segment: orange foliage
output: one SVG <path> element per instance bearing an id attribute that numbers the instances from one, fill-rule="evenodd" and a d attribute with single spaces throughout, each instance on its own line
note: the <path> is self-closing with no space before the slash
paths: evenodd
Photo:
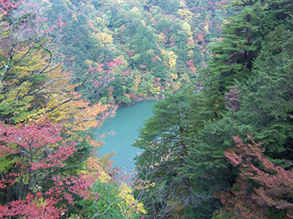
<path id="1" fill-rule="evenodd" d="M 71 84 L 71 73 L 62 71 L 61 66 L 57 66 L 48 76 L 48 80 L 44 86 L 43 91 L 47 93 L 48 101 L 45 107 L 39 114 L 34 116 L 38 119 L 45 117 L 49 118 L 52 122 L 62 123 L 67 130 L 76 131 L 83 131 L 87 130 L 92 127 L 96 127 L 98 124 L 97 115 L 107 110 L 109 106 L 99 103 L 92 105 L 88 102 L 82 99 L 80 94 L 73 89 L 80 84 Z"/>
<path id="2" fill-rule="evenodd" d="M 240 218 L 247 218 L 251 219 L 256 218 L 267 218 L 271 213 L 271 209 L 278 213 L 281 216 L 283 211 L 287 214 L 282 218 L 293 218 L 293 205 L 292 201 L 293 191 L 293 168 L 287 170 L 280 166 L 276 166 L 263 155 L 263 151 L 260 144 L 255 143 L 251 137 L 249 137 L 251 144 L 246 144 L 238 137 L 234 137 L 234 141 L 236 146 L 225 151 L 225 156 L 233 166 L 238 167 L 240 173 L 233 187 L 227 192 L 223 192 L 215 196 L 220 199 L 226 210 L 231 212 Z"/>
<path id="3" fill-rule="evenodd" d="M 77 104 L 76 108 L 80 107 L 78 106 L 83 106 L 86 104 L 87 106 L 82 109 L 79 109 L 73 116 L 75 125 L 74 126 L 74 130 L 79 131 L 84 131 L 90 128 L 91 127 L 97 127 L 98 125 L 97 115 L 101 113 L 106 111 L 108 108 L 108 106 L 100 104 L 100 103 L 90 106 L 86 102 L 82 101 L 73 101 L 72 103 L 73 105 Z"/>

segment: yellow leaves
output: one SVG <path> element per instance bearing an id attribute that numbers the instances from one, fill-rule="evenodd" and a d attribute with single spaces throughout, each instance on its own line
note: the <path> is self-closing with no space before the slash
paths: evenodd
<path id="1" fill-rule="evenodd" d="M 111 166 L 111 162 L 110 158 L 114 156 L 115 154 L 115 152 L 111 152 L 106 154 L 105 154 L 100 158 L 101 166 L 105 168 L 109 168 L 107 167 Z"/>
<path id="2" fill-rule="evenodd" d="M 210 22 L 208 18 L 206 18 L 205 22 L 204 26 L 205 24 L 204 28 L 206 33 L 210 32 L 209 31 L 209 26 Z"/>
<path id="3" fill-rule="evenodd" d="M 195 42 L 192 36 L 191 36 L 187 38 L 187 46 L 190 50 L 191 49 L 195 47 Z"/>
<path id="4" fill-rule="evenodd" d="M 86 164 L 87 167 L 86 172 L 91 175 L 96 175 L 99 181 L 105 183 L 110 181 L 111 179 L 111 177 L 109 175 L 103 168 L 100 161 L 95 157 L 89 157 Z"/>
<path id="5" fill-rule="evenodd" d="M 195 55 L 194 54 L 193 50 L 189 50 L 187 54 L 188 57 L 191 58 Z"/>
<path id="6" fill-rule="evenodd" d="M 207 33 L 209 30 L 209 24 L 206 24 L 204 28 Z"/>
<path id="7" fill-rule="evenodd" d="M 183 7 L 181 8 L 186 7 L 186 5 L 184 1 L 182 0 L 180 0 L 179 3 L 180 7 Z"/>
<path id="8" fill-rule="evenodd" d="M 63 122 L 64 126 L 73 131 L 83 131 L 87 130 L 92 127 L 97 127 L 98 123 L 97 116 L 100 113 L 105 111 L 109 107 L 99 103 L 91 106 L 90 107 L 88 102 L 82 100 L 78 100 L 68 99 L 68 103 L 65 98 L 71 98 L 64 96 L 58 96 L 52 95 L 47 107 L 47 115 L 51 120 L 58 122 Z M 50 113 L 48 111 L 52 110 Z"/>
<path id="9" fill-rule="evenodd" d="M 131 215 L 131 210 L 133 209 L 138 213 L 146 214 L 146 210 L 144 208 L 143 204 L 137 201 L 134 197 L 132 193 L 132 191 L 128 185 L 124 183 L 122 183 L 120 187 L 120 191 L 119 196 L 125 200 L 127 206 L 131 207 L 125 209 L 121 208 L 122 213 L 129 216 Z"/>
<path id="10" fill-rule="evenodd" d="M 61 65 L 54 66 L 49 63 L 50 57 L 50 53 L 41 47 L 47 43 L 45 40 L 37 43 L 32 43 L 26 46 L 20 44 L 15 46 L 12 58 L 9 61 L 5 55 L 9 50 L 10 42 L 8 42 L 8 47 L 0 50 L 4 57 L 1 57 L 1 65 L 6 65 L 9 67 L 2 80 L 0 86 L 7 87 L 6 92 L 0 95 L 1 111 L 5 115 L 12 120 L 21 122 L 26 120 L 31 121 L 36 121 L 45 117 L 53 122 L 62 123 L 66 129 L 72 131 L 77 130 L 79 131 L 98 126 L 97 115 L 107 110 L 108 106 L 100 104 L 90 105 L 88 102 L 81 100 L 81 95 L 74 90 L 79 84 L 71 84 L 72 74 L 69 72 L 64 72 Z M 105 33 L 100 33 L 99 37 L 106 43 L 112 43 L 112 36 Z M 2 21 L 0 28 L 1 32 L 0 37 L 4 36 L 2 31 L 5 27 Z M 91 142 L 92 144 L 97 146 L 99 143 Z"/>
<path id="11" fill-rule="evenodd" d="M 52 70 L 48 76 L 48 78 L 47 85 L 48 89 L 55 90 L 62 88 L 64 90 L 70 90 L 69 88 L 67 89 L 67 88 L 70 84 L 71 77 L 71 73 L 69 72 L 64 72 L 61 65 L 58 65 Z M 54 92 L 57 93 L 58 95 L 58 92 Z"/>
<path id="12" fill-rule="evenodd" d="M 10 71 L 16 73 L 18 78 L 24 77 L 32 74 L 32 72 L 37 72 L 43 69 L 48 63 L 46 58 L 43 53 L 39 51 L 33 53 L 33 56 L 29 54 L 34 51 L 31 51 L 30 53 L 29 49 L 24 48 L 22 49 L 16 51 L 18 51 L 13 58 L 13 62 L 17 63 L 19 64 L 11 66 L 11 70 Z"/>
<path id="13" fill-rule="evenodd" d="M 192 35 L 192 33 L 191 26 L 186 22 L 185 21 L 182 25 L 182 29 L 190 35 Z"/>
<path id="14" fill-rule="evenodd" d="M 188 22 L 191 22 L 192 20 L 192 16 L 193 16 L 192 12 L 191 12 L 187 9 L 179 9 L 177 12 L 178 15 L 183 19 Z"/>
<path id="15" fill-rule="evenodd" d="M 97 16 L 96 21 L 99 25 L 104 25 L 105 23 L 104 19 L 100 17 L 98 17 Z"/>
<path id="16" fill-rule="evenodd" d="M 2 42 L 5 42 L 4 39 L 5 41 L 5 38 L 9 36 L 9 26 L 6 21 L 2 20 L 2 18 L 4 15 L 5 14 L 0 14 L 0 38 Z M 2 44 L 1 47 L 3 46 Z"/>
<path id="17" fill-rule="evenodd" d="M 141 14 L 138 8 L 137 7 L 133 7 L 130 11 L 132 13 L 136 16 L 140 16 Z"/>
<path id="18" fill-rule="evenodd" d="M 138 202 L 134 197 L 133 195 L 133 191 L 131 189 L 126 183 L 122 183 L 120 187 L 119 188 L 119 192 L 118 196 L 122 199 L 118 204 L 120 208 L 122 214 L 126 216 L 126 215 L 130 216 L 133 215 L 133 212 L 146 214 L 146 211 L 142 203 Z M 89 157 L 86 162 L 84 168 L 85 166 L 85 169 L 81 171 L 81 173 L 89 176 L 93 176 L 100 182 L 104 183 L 108 183 L 111 181 L 111 177 L 104 168 L 102 162 L 96 157 Z"/>
<path id="19" fill-rule="evenodd" d="M 166 43 L 167 41 L 167 37 L 162 31 L 158 36 L 158 42 L 162 43 Z"/>
<path id="20" fill-rule="evenodd" d="M 79 131 L 86 130 L 92 127 L 98 126 L 97 115 L 107 110 L 108 106 L 100 104 L 91 105 L 87 102 L 81 99 L 81 95 L 73 90 L 79 84 L 71 84 L 71 73 L 62 71 L 62 66 L 56 66 L 50 73 L 48 76 L 48 81 L 44 85 L 43 93 L 46 93 L 46 99 L 47 97 L 46 105 L 36 113 L 34 114 L 34 118 L 30 117 L 31 120 L 37 120 L 43 117 L 48 117 L 51 121 L 59 123 L 63 123 L 64 127 L 72 131 Z M 28 88 L 31 86 L 27 86 L 27 90 Z M 26 93 L 23 90 L 22 93 Z"/>
<path id="21" fill-rule="evenodd" d="M 113 43 L 113 39 L 112 35 L 104 32 L 100 32 L 102 33 L 97 33 L 93 35 L 101 42 L 99 43 L 102 43 L 104 45 L 111 44 Z"/>
<path id="22" fill-rule="evenodd" d="M 85 62 L 85 64 L 90 65 L 92 65 L 94 62 L 92 60 L 86 59 Z"/>
<path id="23" fill-rule="evenodd" d="M 75 125 L 74 130 L 79 131 L 81 131 L 89 129 L 91 127 L 95 127 L 98 125 L 97 116 L 99 114 L 107 110 L 108 108 L 108 106 L 107 105 L 103 105 L 100 103 L 94 105 L 85 107 L 84 109 L 81 109 L 73 115 L 73 118 L 75 122 Z M 77 107 L 80 104 L 85 104 L 80 102 L 79 103 L 77 103 Z M 74 104 L 74 103 L 75 102 L 71 103 Z"/>
<path id="24" fill-rule="evenodd" d="M 177 91 L 178 90 L 181 88 L 181 83 L 180 82 L 176 82 L 172 84 L 173 86 L 173 90 Z"/>
<path id="25" fill-rule="evenodd" d="M 169 51 L 168 53 L 168 57 L 169 61 L 168 62 L 171 69 L 174 69 L 176 65 L 177 56 L 173 51 Z"/>
<path id="26" fill-rule="evenodd" d="M 170 69 L 174 69 L 176 65 L 177 60 L 177 56 L 173 51 L 169 51 L 162 49 L 160 50 L 163 56 L 168 59 L 168 62 Z"/>
<path id="27" fill-rule="evenodd" d="M 149 188 L 155 187 L 156 183 L 152 182 L 148 181 L 150 180 L 145 180 L 137 179 L 135 187 L 136 190 L 147 190 Z"/>
<path id="28" fill-rule="evenodd" d="M 8 93 L 7 97 L 9 100 L 9 98 L 13 99 L 17 101 L 18 98 L 23 97 L 28 94 L 29 90 L 31 86 L 31 83 L 27 81 L 23 83 L 20 86 L 15 88 L 11 90 L 12 91 Z"/>
<path id="29" fill-rule="evenodd" d="M 139 86 L 141 82 L 141 76 L 139 74 L 135 74 L 134 82 L 133 83 L 133 87 L 135 91 L 137 91 Z"/>
<path id="30" fill-rule="evenodd" d="M 20 122 L 25 120 L 30 116 L 35 113 L 31 108 L 33 104 L 38 104 L 33 102 L 34 97 L 31 95 L 29 93 L 31 86 L 31 82 L 26 81 L 19 85 L 19 86 L 9 90 L 6 93 L 0 94 L 0 110 L 3 116 L 4 115 L 13 115 L 13 118 L 14 122 Z"/>
<path id="31" fill-rule="evenodd" d="M 158 85 L 157 87 L 151 86 L 153 87 L 149 87 L 151 88 L 149 89 L 153 96 L 154 95 L 159 95 L 161 91 L 161 89 Z"/>
<path id="32" fill-rule="evenodd" d="M 22 57 L 28 52 L 28 48 L 22 48 L 20 51 L 19 49 L 17 54 L 15 54 L 14 59 L 17 63 L 18 60 L 19 62 L 21 58 Z"/>
<path id="33" fill-rule="evenodd" d="M 73 19 L 77 21 L 78 19 L 77 15 L 74 13 L 73 12 L 72 17 Z"/>
<path id="34" fill-rule="evenodd" d="M 175 73 L 171 73 L 170 75 L 172 80 L 176 80 L 178 77 L 179 76 Z"/>
<path id="35" fill-rule="evenodd" d="M 146 210 L 144 208 L 143 204 L 139 202 L 135 199 L 133 195 L 133 191 L 131 189 L 126 183 L 122 183 L 120 187 L 119 188 L 119 192 L 118 196 L 123 199 L 118 204 L 120 208 L 122 214 L 130 216 L 134 213 L 133 212 L 146 214 Z M 81 171 L 82 174 L 85 174 L 91 176 L 95 176 L 97 180 L 103 183 L 109 183 L 111 179 L 110 175 L 107 172 L 103 167 L 103 166 L 100 160 L 96 157 L 89 157 L 86 162 L 85 166 L 85 170 Z"/>

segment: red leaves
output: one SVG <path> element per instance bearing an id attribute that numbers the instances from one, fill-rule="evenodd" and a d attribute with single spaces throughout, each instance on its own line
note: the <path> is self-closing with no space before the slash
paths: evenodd
<path id="1" fill-rule="evenodd" d="M 118 57 L 117 58 L 109 62 L 107 65 L 109 68 L 114 68 L 120 65 L 123 65 L 125 63 L 120 59 L 122 58 Z"/>
<path id="2" fill-rule="evenodd" d="M 188 65 L 189 69 L 193 72 L 197 72 L 197 68 L 194 66 L 193 61 L 191 58 L 186 64 Z"/>
<path id="3" fill-rule="evenodd" d="M 293 209 L 292 197 L 293 193 L 293 169 L 287 170 L 279 166 L 275 165 L 263 155 L 263 151 L 260 143 L 255 143 L 250 135 L 249 138 L 251 143 L 246 144 L 238 137 L 233 137 L 236 146 L 227 150 L 224 152 L 225 156 L 233 166 L 239 166 L 239 176 L 235 183 L 229 192 L 224 192 L 216 196 L 220 199 L 226 210 L 233 212 L 237 216 L 245 218 L 249 218 L 253 217 L 260 218 L 266 218 L 266 214 L 269 212 L 270 208 L 286 211 L 289 218 L 293 218 L 290 214 Z"/>
<path id="4" fill-rule="evenodd" d="M 17 1 L 7 0 L 0 0 L 0 11 L 2 14 L 6 14 L 8 13 L 12 10 L 18 7 L 18 5 Z M 20 0 L 23 1 L 25 0 Z"/>
<path id="5" fill-rule="evenodd" d="M 45 159 L 40 162 L 33 162 L 31 165 L 31 170 L 35 170 L 43 168 L 43 169 L 47 168 L 56 167 L 64 167 L 63 161 L 67 160 L 72 154 L 76 152 L 75 145 L 76 144 L 71 144 L 73 145 L 65 146 L 61 146 L 59 147 L 57 152 L 53 154 L 51 154 Z"/>
<path id="6" fill-rule="evenodd" d="M 54 206 L 57 204 L 56 201 L 50 198 L 45 199 L 42 197 L 35 197 L 31 194 L 29 194 L 26 199 L 27 200 L 21 200 L 11 201 L 8 205 L 4 206 L 0 206 L 0 216 L 1 218 L 6 216 L 24 216 L 29 219 L 45 218 L 48 219 L 55 219 L 59 218 L 62 213 L 64 213 L 64 209 L 60 208 L 59 209 Z"/>
<path id="7" fill-rule="evenodd" d="M 19 150 L 16 150 L 7 146 L 3 145 L 0 145 L 0 157 L 5 156 L 9 154 L 15 154 L 19 153 Z"/>
<path id="8" fill-rule="evenodd" d="M 129 57 L 135 56 L 134 55 L 134 50 L 129 50 L 127 53 Z"/>
<path id="9" fill-rule="evenodd" d="M 92 195 L 92 194 L 88 188 L 89 188 L 94 184 L 96 180 L 95 176 L 91 175 L 81 175 L 79 178 L 75 179 L 72 180 L 73 185 L 69 188 L 69 191 L 77 195 L 78 195 L 84 199 L 88 200 L 91 199 Z"/>
<path id="10" fill-rule="evenodd" d="M 126 71 L 122 72 L 122 75 L 125 76 L 130 75 L 130 71 Z"/>
<path id="11" fill-rule="evenodd" d="M 11 126 L 6 126 L 0 123 L 0 144 L 1 142 L 0 152 L 1 156 L 12 156 L 20 160 L 15 162 L 10 173 L 0 176 L 0 190 L 4 190 L 9 189 L 18 191 L 22 190 L 23 197 L 20 197 L 16 200 L 8 200 L 5 206 L 0 206 L 0 218 L 11 216 L 23 216 L 29 219 L 43 218 L 50 219 L 57 219 L 67 210 L 63 207 L 66 200 L 69 205 L 74 205 L 74 195 L 86 199 L 95 198 L 97 195 L 90 192 L 90 188 L 97 179 L 93 176 L 84 175 L 78 176 L 61 177 L 59 176 L 51 177 L 52 172 L 46 169 L 52 168 L 56 171 L 65 166 L 64 162 L 77 151 L 74 143 L 70 144 L 65 144 L 59 145 L 62 141 L 60 134 L 61 129 L 48 121 L 44 121 L 38 123 L 23 125 L 17 127 Z M 44 192 L 44 184 L 52 186 Z M 33 194 L 30 192 L 39 187 L 40 191 Z"/>
<path id="12" fill-rule="evenodd" d="M 242 161 L 242 157 L 237 155 L 236 153 L 232 152 L 225 151 L 224 153 L 225 157 L 229 159 L 230 162 L 234 167 L 239 165 Z"/>
<path id="13" fill-rule="evenodd" d="M 5 126 L 4 124 L 0 124 L 0 141 L 6 143 L 10 143 L 18 145 L 20 149 L 26 150 L 29 148 L 37 149 L 46 145 L 51 144 L 55 144 L 63 139 L 59 136 L 60 132 L 60 128 L 59 128 L 48 121 L 44 121 L 37 124 L 36 123 L 28 125 L 22 125 L 18 127 L 10 126 Z M 5 152 L 5 149 L 2 148 L 1 152 Z"/>
<path id="14" fill-rule="evenodd" d="M 62 18 L 63 17 L 59 16 L 57 22 L 57 27 L 60 28 L 64 28 L 62 27 L 66 26 L 66 22 L 63 22 Z"/>

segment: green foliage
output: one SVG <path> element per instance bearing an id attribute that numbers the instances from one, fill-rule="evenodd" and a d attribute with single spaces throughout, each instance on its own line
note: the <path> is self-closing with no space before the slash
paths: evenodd
<path id="1" fill-rule="evenodd" d="M 200 111 L 203 101 L 200 96 L 188 95 L 182 93 L 160 102 L 154 107 L 154 117 L 147 121 L 145 128 L 141 132 L 140 138 L 134 145 L 145 150 L 137 159 L 138 176 L 140 180 L 137 184 L 146 188 L 143 193 L 143 200 L 147 210 L 150 215 L 155 215 L 159 218 L 164 218 L 170 215 L 189 215 L 189 212 L 195 212 L 199 216 L 192 215 L 196 218 L 209 218 L 211 214 L 213 207 L 217 206 L 217 203 L 211 195 L 213 193 L 202 192 L 198 187 L 205 187 L 197 182 L 187 174 L 183 174 L 187 169 L 188 162 L 187 158 L 190 150 L 194 146 L 190 143 L 194 137 L 194 135 L 200 131 L 204 125 L 204 120 L 212 116 L 208 112 Z"/>
<path id="2" fill-rule="evenodd" d="M 34 29 L 28 34 L 21 28 L 26 25 L 26 19 L 40 18 L 36 15 L 25 15 L 13 22 L 14 17 L 9 14 L 7 18 L 11 23 L 7 23 L 0 14 L 0 117 L 1 121 L 0 170 L 0 192 L 1 210 L 0 217 L 27 218 L 67 218 L 71 213 L 73 217 L 81 218 L 98 217 L 97 212 L 101 210 L 104 218 L 138 218 L 137 212 L 144 212 L 143 205 L 134 199 L 129 188 L 123 193 L 118 185 L 107 182 L 112 178 L 102 169 L 100 161 L 89 160 L 94 145 L 98 146 L 84 130 L 96 124 L 96 120 L 92 121 L 92 117 L 96 118 L 98 113 L 106 110 L 107 106 L 98 105 L 92 105 L 82 100 L 80 95 L 75 91 L 76 85 L 69 84 L 72 74 L 62 72 L 62 65 L 56 65 L 52 52 L 48 49 L 53 44 L 47 45 L 48 40 L 41 40 L 41 36 L 36 36 L 34 31 L 40 30 Z M 131 103 L 130 99 L 126 92 L 129 81 L 119 78 L 110 85 L 116 88 L 112 94 L 122 98 L 121 103 Z M 82 51 L 71 48 L 68 55 L 77 55 L 77 69 L 89 66 L 78 59 L 85 53 L 94 53 L 89 55 L 92 59 L 93 55 L 98 50 L 90 51 L 87 47 L 93 42 L 89 40 Z M 78 22 L 67 26 L 72 32 L 74 25 L 79 26 L 73 35 L 82 35 L 86 38 L 88 37 L 85 25 L 86 19 L 80 18 Z M 53 0 L 49 3 L 55 4 L 55 12 L 63 13 L 64 7 L 72 6 L 71 1 L 62 2 Z M 61 43 L 73 43 L 72 47 L 77 46 L 74 38 L 62 37 Z M 58 19 L 58 25 L 65 26 L 57 13 L 52 15 L 51 20 Z M 41 115 L 60 123 L 54 124 L 48 120 L 33 122 L 40 119 Z M 98 174 L 102 173 L 106 183 L 101 182 Z M 89 187 L 98 180 L 97 184 L 89 191 Z M 100 195 L 99 199 L 93 197 L 96 192 Z M 54 35 L 57 44 L 60 39 Z M 81 202 L 74 203 L 75 199 Z M 72 207 L 77 204 L 81 204 L 77 207 Z M 73 130 L 83 130 L 78 132 Z M 85 165 L 88 169 L 84 170 Z"/>
<path id="3" fill-rule="evenodd" d="M 16 39 L 14 35 L 21 34 L 21 30 L 18 27 L 16 18 L 16 24 L 10 25 L 4 20 L 0 20 L 1 26 L 0 24 L 1 31 L 4 30 L 1 36 L 3 43 L 8 45 L 1 45 L 0 50 L 0 57 L 1 63 L 0 67 L 1 71 L 0 78 L 0 118 L 7 123 L 14 124 L 22 122 L 39 112 L 47 102 L 47 93 L 43 91 L 45 81 L 48 73 L 55 70 L 51 64 L 52 58 L 52 54 L 47 48 L 47 39 L 40 40 L 36 37 L 33 39 L 28 40 L 22 39 Z M 28 22 L 33 22 L 29 20 Z M 14 32 L 11 31 L 12 28 Z"/>
<path id="4" fill-rule="evenodd" d="M 172 1 L 124 1 L 117 7 L 114 2 L 101 0 L 83 1 L 52 1 L 43 13 L 49 18 L 45 26 L 54 28 L 49 32 L 57 46 L 67 69 L 74 72 L 73 83 L 78 82 L 79 86 L 74 88 L 93 103 L 100 101 L 104 104 L 129 104 L 139 99 L 153 97 L 157 98 L 176 93 L 157 104 L 154 110 L 154 117 L 148 120 L 135 146 L 144 149 L 144 153 L 137 157 L 137 179 L 135 183 L 136 194 L 144 203 L 147 213 L 146 218 L 210 218 L 217 219 L 234 218 L 226 210 L 225 204 L 218 201 L 215 194 L 232 189 L 238 192 L 247 191 L 240 186 L 245 184 L 238 181 L 240 172 L 227 161 L 224 154 L 233 145 L 232 136 L 238 136 L 247 141 L 247 134 L 253 135 L 256 140 L 262 143 L 265 155 L 274 163 L 290 171 L 293 165 L 292 149 L 293 131 L 292 121 L 293 107 L 293 38 L 292 1 L 284 0 L 274 0 L 232 1 L 227 12 L 223 12 L 223 1 L 213 0 L 208 2 L 203 0 L 195 1 L 188 0 Z M 52 53 L 45 47 L 46 41 L 26 39 L 20 42 L 13 38 L 13 34 L 7 29 L 5 21 L 1 20 L 1 40 L 7 38 L 8 43 L 1 43 L 0 58 L 0 119 L 8 123 L 22 123 L 41 111 L 49 102 L 49 91 L 42 87 L 46 84 L 48 74 L 55 75 L 48 67 L 52 60 Z M 72 207 L 69 214 L 87 218 L 98 216 L 104 218 L 127 218 L 128 205 L 115 184 L 97 182 L 93 188 L 92 193 L 99 193 L 99 199 L 80 200 L 77 207 Z M 76 146 L 77 153 L 66 161 L 66 169 L 58 172 L 67 175 L 75 175 L 80 170 L 79 163 L 85 161 L 89 155 L 91 147 L 84 133 L 77 133 L 76 138 L 82 138 Z M 7 156 L 0 159 L 0 174 L 9 172 L 20 161 Z M 38 18 L 31 13 L 16 20 L 13 31 L 21 36 L 17 31 L 22 24 Z M 286 217 L 279 209 L 266 204 L 269 219 Z M 200 85 L 190 87 L 191 82 L 198 77 L 198 69 L 205 65 L 207 55 L 211 55 L 208 67 L 202 71 L 200 80 L 193 82 Z M 222 37 L 218 39 L 222 16 L 228 12 L 234 16 L 225 20 Z M 213 40 L 211 51 L 207 52 L 207 44 Z M 252 192 L 261 186 L 253 183 Z M 23 184 L 27 185 L 27 177 L 23 175 Z M 71 134 L 64 134 L 67 138 L 72 138 Z M 133 218 L 139 217 L 133 212 Z"/>
<path id="5" fill-rule="evenodd" d="M 236 219 L 236 217 L 234 216 L 222 209 L 218 209 L 220 210 L 215 211 L 213 215 L 212 219 Z"/>
<path id="6" fill-rule="evenodd" d="M 220 30 L 219 24 L 225 11 L 214 4 L 209 5 L 206 1 L 201 0 L 196 4 L 191 5 L 190 1 L 122 1 L 117 8 L 114 2 L 93 0 L 88 2 L 54 1 L 43 12 L 49 18 L 45 25 L 52 26 L 58 26 L 60 21 L 66 23 L 62 28 L 54 28 L 50 33 L 57 45 L 59 52 L 64 55 L 63 59 L 67 69 L 74 72 L 73 82 L 81 84 L 77 89 L 86 98 L 95 104 L 100 98 L 108 97 L 106 103 L 115 104 L 128 104 L 144 98 L 158 98 L 178 91 L 197 76 L 197 69 L 204 64 L 206 57 L 206 47 L 211 38 L 215 37 Z M 122 57 L 125 62 L 119 69 L 114 69 L 108 65 L 118 57 Z M 103 71 L 88 72 L 95 64 L 103 65 Z M 196 45 L 199 32 L 205 40 Z M 186 63 L 191 60 L 194 64 L 193 69 Z M 114 94 L 109 92 L 114 82 Z M 176 53 L 170 61 L 170 52 Z M 208 26 L 213 27 L 213 33 L 210 33 Z M 173 74 L 180 75 L 175 80 Z M 130 94 L 126 99 L 125 93 Z M 209 8 L 206 10 L 198 8 Z M 219 15 L 216 19 L 215 14 Z M 191 18 L 196 16 L 196 19 Z"/>
<path id="7" fill-rule="evenodd" d="M 96 200 L 82 200 L 77 203 L 80 207 L 76 209 L 78 215 L 82 218 L 100 218 L 104 219 L 117 218 L 128 218 L 135 219 L 140 217 L 134 212 L 130 215 L 122 213 L 126 211 L 129 207 L 123 198 L 119 196 L 120 191 L 117 185 L 113 184 L 109 182 L 105 183 L 101 182 L 96 182 L 92 188 L 92 192 L 98 194 L 99 198 Z"/>
<path id="8" fill-rule="evenodd" d="M 223 28 L 223 38 L 222 42 L 216 44 L 212 50 L 213 56 L 210 60 L 209 66 L 207 70 L 209 72 L 213 72 L 213 76 L 209 80 L 217 80 L 219 84 L 219 91 L 222 93 L 231 87 L 236 80 L 243 81 L 249 78 L 253 73 L 252 69 L 254 60 L 258 55 L 262 47 L 262 44 L 265 36 L 284 21 L 288 16 L 286 7 L 279 10 L 278 3 L 273 2 L 269 2 L 265 4 L 260 1 L 252 1 L 254 2 L 250 5 L 237 10 L 234 12 L 241 12 L 237 16 L 233 16 Z M 282 15 L 282 20 L 278 17 Z"/>
<path id="9" fill-rule="evenodd" d="M 144 188 L 143 200 L 151 218 L 154 215 L 161 219 L 169 215 L 179 214 L 183 218 L 211 218 L 213 213 L 220 205 L 214 198 L 214 194 L 226 190 L 235 184 L 235 180 L 239 173 L 237 168 L 232 168 L 225 158 L 224 152 L 233 145 L 232 136 L 239 136 L 247 142 L 247 135 L 253 135 L 255 139 L 263 143 L 265 154 L 275 163 L 289 169 L 293 166 L 292 147 L 293 131 L 292 120 L 293 104 L 292 73 L 292 13 L 293 3 L 286 1 L 260 1 L 236 2 L 230 10 L 233 15 L 224 26 L 222 39 L 212 47 L 213 56 L 209 59 L 209 66 L 202 72 L 203 86 L 199 94 L 194 91 L 168 98 L 155 107 L 154 117 L 148 121 L 135 145 L 146 150 L 137 158 L 138 176 L 138 185 Z M 223 210 L 217 210 L 212 218 L 234 218 Z M 283 213 L 279 210 L 270 214 L 272 218 Z M 184 205 L 180 200 L 185 200 Z M 176 198 L 169 194 L 175 194 Z"/>
<path id="10" fill-rule="evenodd" d="M 256 133 L 255 138 L 263 142 L 267 154 L 276 159 L 286 157 L 291 161 L 290 152 L 290 142 L 292 138 L 292 122 L 291 113 L 293 110 L 292 99 L 293 89 L 292 84 L 293 80 L 292 69 L 292 28 L 289 30 L 287 25 L 280 25 L 277 29 L 266 36 L 267 40 L 260 54 L 256 60 L 254 71 L 256 76 L 248 80 L 246 84 L 242 85 L 240 95 L 242 104 L 239 111 L 235 116 L 238 119 L 247 124 L 251 124 L 252 129 L 252 133 Z M 245 111 L 245 119 L 243 117 Z M 292 18 L 290 22 L 292 25 Z"/>
<path id="11" fill-rule="evenodd" d="M 171 1 L 173 0 L 166 0 L 168 1 L 160 0 L 155 0 L 153 1 L 149 1 L 151 2 L 147 5 L 151 6 L 154 5 L 158 6 L 163 9 L 166 10 L 166 13 L 172 13 L 176 12 L 179 8 L 180 4 L 179 6 L 179 1 L 177 0 Z"/>

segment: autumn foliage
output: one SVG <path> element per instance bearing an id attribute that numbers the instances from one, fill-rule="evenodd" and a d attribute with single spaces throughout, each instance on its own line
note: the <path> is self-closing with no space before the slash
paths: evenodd
<path id="1" fill-rule="evenodd" d="M 89 190 L 97 178 L 84 174 L 74 176 L 72 175 L 67 176 L 62 174 L 62 168 L 66 167 L 66 162 L 77 150 L 74 142 L 65 142 L 61 136 L 61 128 L 46 120 L 41 122 L 16 127 L 2 124 L 0 126 L 0 137 L 1 145 L 0 149 L 1 159 L 9 159 L 13 161 L 7 168 L 6 174 L 1 174 L 0 183 L 1 193 L 11 193 L 6 196 L 5 205 L 0 205 L 1 210 L 0 216 L 25 216 L 28 218 L 59 218 L 66 210 L 66 203 L 70 205 L 74 205 L 74 199 L 79 197 L 85 199 L 96 199 Z"/>
<path id="2" fill-rule="evenodd" d="M 34 17 L 25 12 L 14 11 L 19 15 L 12 16 L 12 10 L 17 8 L 16 1 L 0 1 L 1 13 L 0 19 L 0 119 L 0 218 L 22 218 L 35 219 L 39 218 L 50 219 L 75 217 L 75 213 L 88 217 L 90 211 L 88 203 L 101 202 L 99 193 L 104 192 L 93 188 L 96 183 L 104 183 L 111 187 L 117 187 L 117 190 L 122 192 L 123 188 L 111 184 L 111 178 L 97 157 L 90 157 L 93 147 L 100 146 L 100 142 L 93 140 L 88 130 L 102 124 L 105 114 L 110 113 L 109 106 L 99 101 L 92 102 L 86 101 L 76 89 L 81 83 L 73 83 L 72 72 L 64 70 L 63 65 L 52 47 L 50 40 L 38 32 L 39 22 L 45 21 L 37 15 Z M 120 203 L 126 203 L 126 197 L 120 197 L 114 193 L 102 198 L 111 206 L 115 201 L 118 215 L 122 212 Z M 116 69 L 121 63 L 117 58 L 107 66 L 112 69 Z M 65 25 L 60 16 L 56 25 L 63 29 Z M 133 209 L 137 206 L 124 207 L 134 214 Z M 105 206 L 99 206 L 96 211 L 104 211 Z M 31 2 L 27 7 L 34 7 Z M 32 38 L 22 39 L 28 36 Z M 102 83 L 101 77 L 98 83 Z M 88 204 L 82 205 L 83 202 Z"/>
<path id="3" fill-rule="evenodd" d="M 1 212 L 0 216 L 14 216 L 21 215 L 30 218 L 59 218 L 66 210 L 64 202 L 66 202 L 70 205 L 74 204 L 74 199 L 78 197 L 85 199 L 95 198 L 89 190 L 95 181 L 95 178 L 84 174 L 77 176 L 52 175 L 52 173 L 61 173 L 66 164 L 66 162 L 77 150 L 74 142 L 68 143 L 63 140 L 60 131 L 62 129 L 46 120 L 41 122 L 27 125 L 21 125 L 17 127 L 1 124 L 0 133 L 1 149 L 0 147 L 1 160 L 5 159 L 9 159 L 13 161 L 7 168 L 6 174 L 1 174 L 0 184 L 1 192 L 10 192 L 11 194 L 7 195 L 6 205 L 1 205 Z"/>
<path id="4" fill-rule="evenodd" d="M 12 10 L 18 7 L 20 1 L 16 0 L 0 0 L 0 11 L 2 14 L 6 14 L 10 12 Z M 20 0 L 23 1 L 25 0 Z"/>
<path id="5" fill-rule="evenodd" d="M 267 218 L 270 212 L 277 210 L 285 214 L 280 213 L 280 218 L 293 218 L 293 204 L 292 200 L 293 190 L 293 169 L 286 169 L 280 166 L 275 165 L 267 158 L 263 155 L 263 151 L 260 144 L 253 141 L 252 137 L 249 137 L 251 143 L 245 143 L 238 137 L 234 137 L 235 147 L 225 150 L 225 156 L 231 164 L 239 169 L 239 175 L 235 183 L 229 191 L 220 193 L 216 196 L 220 198 L 224 208 L 240 218 Z"/>

